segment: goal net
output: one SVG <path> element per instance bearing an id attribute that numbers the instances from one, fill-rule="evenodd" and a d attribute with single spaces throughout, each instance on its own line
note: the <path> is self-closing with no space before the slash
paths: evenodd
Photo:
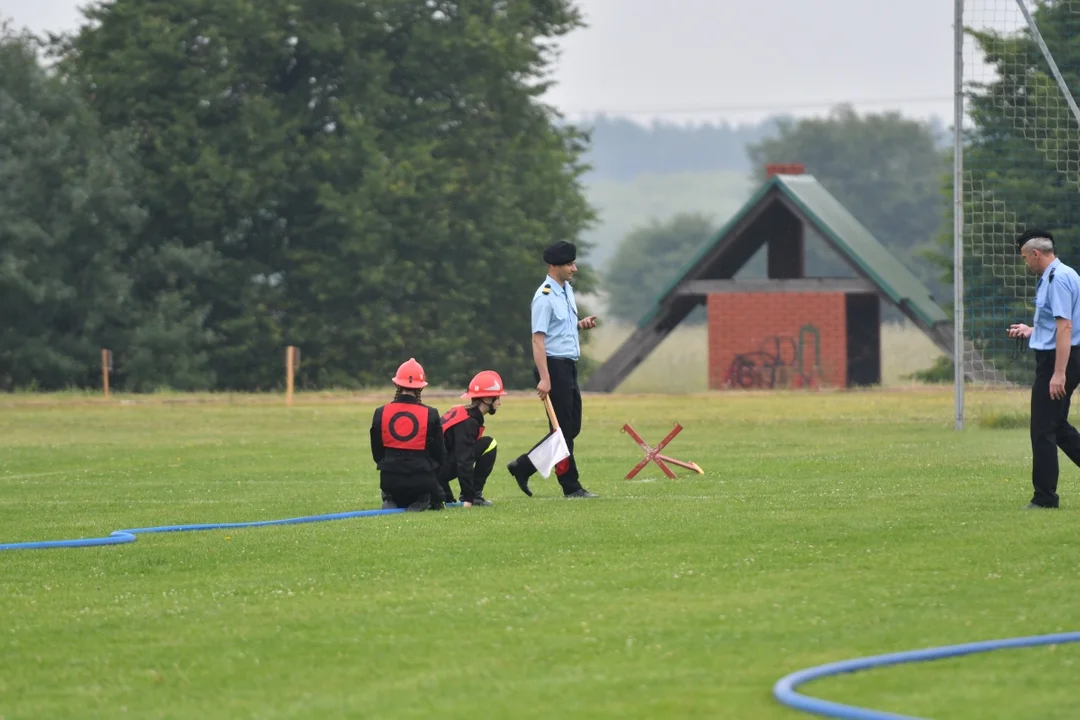
<path id="1" fill-rule="evenodd" d="M 1052 231 L 1062 261 L 1075 267 L 1080 259 L 1080 124 L 1070 88 L 1080 88 L 1080 0 L 962 0 L 964 33 L 962 52 L 963 135 L 961 152 L 962 258 L 963 289 L 956 298 L 963 306 L 963 344 L 958 348 L 968 380 L 991 384 L 1030 383 L 1034 359 L 1004 334 L 1009 323 L 1032 323 L 1035 277 L 1023 265 L 1014 241 L 1019 233 L 1034 227 Z"/>

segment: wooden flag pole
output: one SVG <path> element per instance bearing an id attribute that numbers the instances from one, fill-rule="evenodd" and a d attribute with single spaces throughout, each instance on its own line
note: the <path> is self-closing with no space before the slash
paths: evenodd
<path id="1" fill-rule="evenodd" d="M 286 349 L 286 402 L 287 406 L 293 406 L 294 379 L 294 347 L 289 345 Z"/>
<path id="2" fill-rule="evenodd" d="M 543 400 L 549 420 L 554 430 L 558 430 L 560 427 L 552 405 L 550 399 L 550 394 L 544 396 Z"/>
<path id="3" fill-rule="evenodd" d="M 110 351 L 106 349 L 101 349 L 101 360 L 103 383 L 104 397 L 108 398 L 110 394 L 109 383 L 109 359 Z"/>

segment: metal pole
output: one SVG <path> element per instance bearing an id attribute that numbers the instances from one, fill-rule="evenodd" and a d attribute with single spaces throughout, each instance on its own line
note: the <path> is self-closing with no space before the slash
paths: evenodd
<path id="1" fill-rule="evenodd" d="M 962 430 L 964 425 L 964 387 L 965 383 L 964 352 L 963 255 L 963 220 L 964 216 L 963 195 L 963 120 L 964 110 L 963 79 L 963 43 L 964 39 L 963 12 L 964 0 L 954 0 L 954 166 L 953 170 L 954 232 L 953 244 L 954 258 L 954 338 L 953 342 L 954 376 L 954 421 L 956 430 Z"/>
<path id="2" fill-rule="evenodd" d="M 1080 111 L 1053 57 L 1044 41 L 1032 16 L 1023 0 L 1016 1 L 1032 33 L 1033 38 L 1047 61 L 1052 73 L 1076 120 L 1080 125 Z"/>

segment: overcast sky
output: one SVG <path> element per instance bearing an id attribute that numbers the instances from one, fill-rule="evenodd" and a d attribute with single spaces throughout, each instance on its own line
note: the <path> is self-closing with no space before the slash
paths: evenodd
<path id="1" fill-rule="evenodd" d="M 952 2 L 945 0 L 598 0 L 578 0 L 590 26 L 565 38 L 555 77 L 558 83 L 547 99 L 572 118 L 599 113 L 631 115 L 642 120 L 661 118 L 677 121 L 752 121 L 780 112 L 819 114 L 835 103 L 849 101 L 861 110 L 899 109 L 906 114 L 923 117 L 935 114 L 947 121 L 952 118 Z M 70 30 L 78 25 L 80 0 L 0 0 L 0 13 L 37 32 Z M 1013 6 L 1012 0 L 990 0 L 1004 6 Z"/>

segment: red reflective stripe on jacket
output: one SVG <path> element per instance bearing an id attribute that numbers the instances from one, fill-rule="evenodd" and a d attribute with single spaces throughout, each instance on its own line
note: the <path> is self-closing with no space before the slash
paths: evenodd
<path id="1" fill-rule="evenodd" d="M 467 407 L 460 405 L 451 408 L 442 416 L 440 420 L 444 433 L 451 428 L 462 422 L 469 417 Z"/>
<path id="2" fill-rule="evenodd" d="M 468 408 L 465 406 L 455 406 L 447 411 L 441 418 L 441 423 L 444 434 L 458 424 L 469 418 Z M 477 439 L 483 437 L 485 430 L 484 426 L 480 424 Z"/>

